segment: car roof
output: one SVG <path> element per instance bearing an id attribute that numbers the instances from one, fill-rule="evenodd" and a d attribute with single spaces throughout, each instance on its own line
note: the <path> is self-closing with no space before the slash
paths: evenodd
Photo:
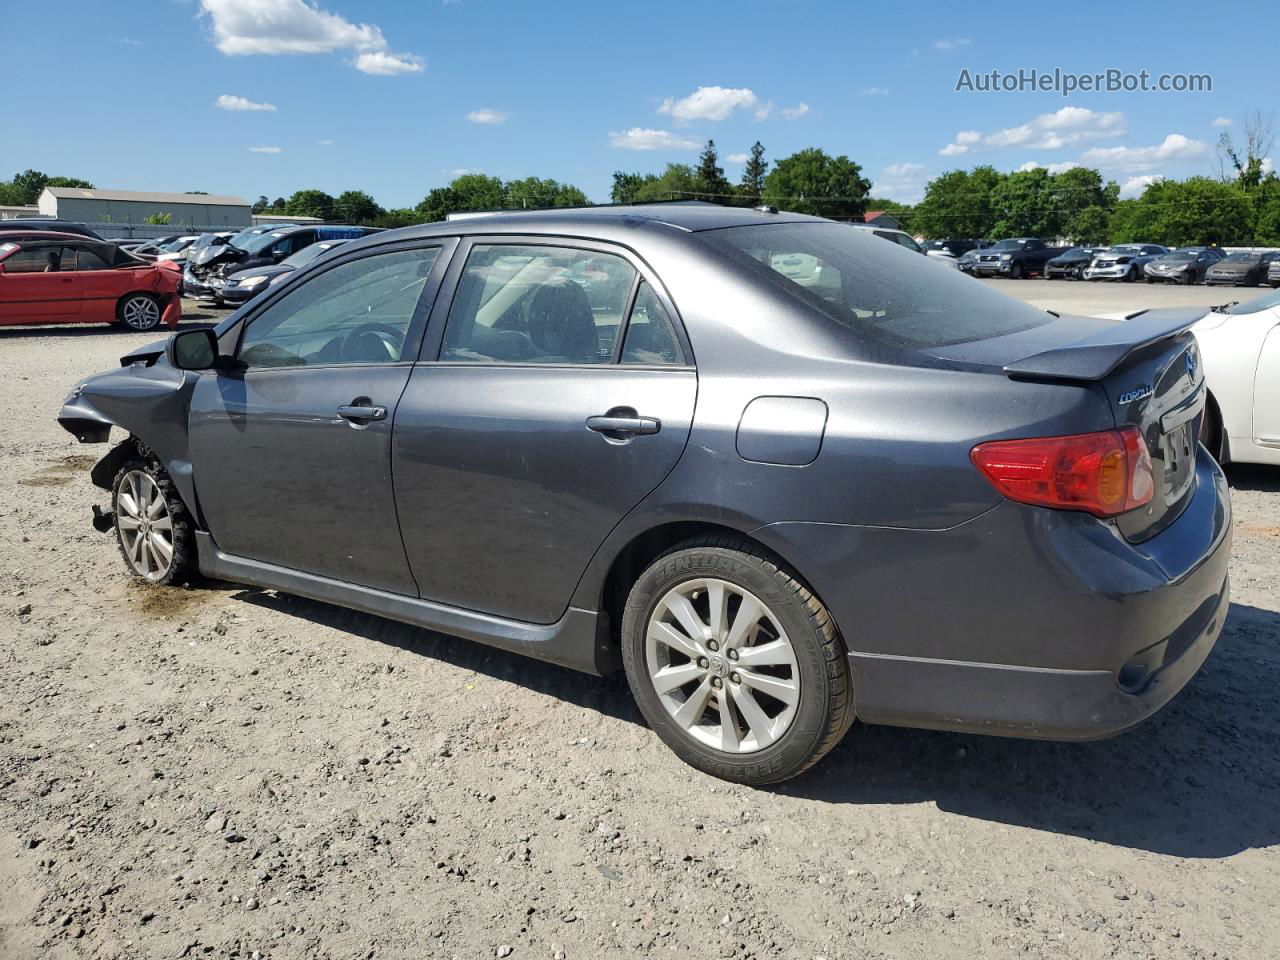
<path id="1" fill-rule="evenodd" d="M 35 237 L 35 242 L 70 241 L 103 244 L 111 241 L 102 240 L 76 233 L 25 228 L 10 229 L 0 228 L 0 242 L 6 242 L 8 234 L 21 234 Z"/>

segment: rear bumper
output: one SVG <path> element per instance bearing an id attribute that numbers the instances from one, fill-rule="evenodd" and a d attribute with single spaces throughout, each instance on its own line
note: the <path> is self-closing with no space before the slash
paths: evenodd
<path id="1" fill-rule="evenodd" d="M 1086 740 L 1112 736 L 1144 720 L 1169 702 L 1193 677 L 1217 641 L 1229 603 L 1230 505 L 1225 476 L 1203 449 L 1197 460 L 1195 493 L 1179 518 L 1145 543 L 1129 544 L 1113 527 L 1082 514 L 1033 508 L 1007 502 L 958 527 L 933 531 L 851 527 L 832 524 L 773 524 L 753 534 L 796 564 L 831 611 L 849 649 L 858 718 L 866 722 L 1046 739 Z"/>

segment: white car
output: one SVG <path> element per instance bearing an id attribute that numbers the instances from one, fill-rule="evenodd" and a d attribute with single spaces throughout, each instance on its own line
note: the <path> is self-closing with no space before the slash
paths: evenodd
<path id="1" fill-rule="evenodd" d="M 1202 443 L 1221 461 L 1280 465 L 1280 290 L 1272 290 L 1254 299 L 1213 309 L 1192 328 L 1199 345 L 1209 393 L 1209 404 L 1201 434 Z"/>

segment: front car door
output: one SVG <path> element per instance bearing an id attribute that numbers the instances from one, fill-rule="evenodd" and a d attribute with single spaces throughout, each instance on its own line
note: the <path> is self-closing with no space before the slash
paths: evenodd
<path id="1" fill-rule="evenodd" d="M 625 250 L 580 241 L 495 238 L 470 242 L 458 254 L 446 284 L 454 293 L 435 308 L 423 362 L 416 366 L 396 414 L 392 464 L 405 548 L 424 599 L 531 623 L 552 623 L 562 616 L 580 576 L 607 535 L 675 467 L 688 437 L 697 388 L 693 359 L 669 299 L 645 265 Z"/>
<path id="2" fill-rule="evenodd" d="M 197 497 L 215 542 L 223 552 L 325 577 L 413 596 L 417 593 L 401 544 L 391 480 L 391 427 L 394 414 L 418 351 L 426 319 L 454 241 L 434 241 L 362 249 L 306 275 L 258 305 L 245 320 L 236 353 L 239 369 L 203 372 L 193 392 L 190 416 L 190 454 Z"/>
<path id="3" fill-rule="evenodd" d="M 1273 322 L 1263 341 L 1255 373 L 1253 407 L 1253 437 L 1256 443 L 1272 448 L 1280 447 L 1280 325 L 1275 322 L 1280 315 L 1280 307 L 1273 307 L 1268 312 Z"/>
<path id="4" fill-rule="evenodd" d="M 44 242 L 21 242 L 21 249 L 6 258 L 3 273 L 0 277 L 0 323 L 11 324 L 61 322 L 74 322 L 80 319 L 82 293 L 74 270 L 74 251 L 65 263 L 69 269 L 64 270 L 64 241 Z"/>

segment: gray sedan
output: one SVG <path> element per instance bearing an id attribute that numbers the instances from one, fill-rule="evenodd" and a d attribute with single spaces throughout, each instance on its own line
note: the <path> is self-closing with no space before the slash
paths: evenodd
<path id="1" fill-rule="evenodd" d="M 855 720 L 1041 738 L 1092 739 L 1125 730 L 1161 708 L 1191 679 L 1213 647 L 1227 608 L 1230 504 L 1222 472 L 1196 441 L 1206 397 L 1189 311 L 1145 312 L 1122 323 L 1039 311 L 859 229 L 800 215 L 689 204 L 518 213 L 407 228 L 353 241 L 276 283 L 213 330 L 186 330 L 75 386 L 58 419 L 83 442 L 105 442 L 113 424 L 128 434 L 91 472 L 111 500 L 94 525 L 115 535 L 128 570 L 154 585 L 182 584 L 198 574 L 314 597 L 600 675 L 623 668 L 644 718 L 680 758 L 713 775 L 754 785 L 794 777 L 834 747 Z"/>

